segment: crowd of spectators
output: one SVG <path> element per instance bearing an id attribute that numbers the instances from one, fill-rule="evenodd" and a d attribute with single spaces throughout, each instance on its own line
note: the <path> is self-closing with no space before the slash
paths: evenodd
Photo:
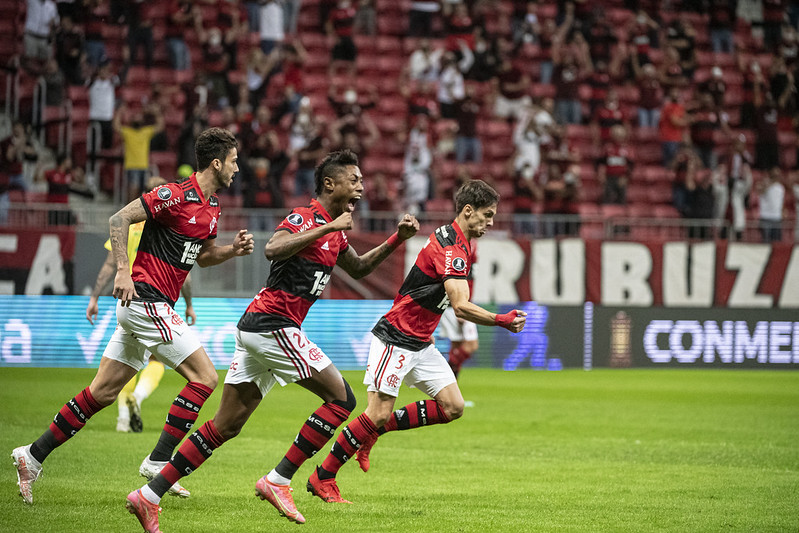
<path id="1" fill-rule="evenodd" d="M 578 233 L 580 224 L 571 223 L 588 203 L 623 205 L 653 202 L 639 195 L 646 172 L 667 178 L 671 197 L 655 199 L 685 218 L 710 220 L 691 236 L 738 238 L 752 216 L 760 218 L 763 240 L 779 240 L 783 214 L 795 211 L 797 192 L 797 84 L 799 7 L 784 0 L 587 1 L 413 0 L 407 10 L 375 0 L 319 0 L 304 6 L 300 0 L 170 0 L 164 3 L 115 0 L 27 0 L 20 58 L 10 64 L 46 81 L 47 106 L 55 106 L 69 97 L 69 87 L 88 87 L 89 135 L 85 165 L 91 186 L 107 153 L 118 150 L 130 198 L 140 194 L 145 177 L 153 171 L 151 152 L 176 153 L 175 166 L 195 166 L 192 146 L 198 132 L 211 124 L 228 128 L 240 139 L 240 175 L 232 192 L 247 207 L 283 207 L 286 196 L 305 197 L 313 195 L 313 167 L 328 150 L 351 148 L 380 171 L 364 205 L 373 211 L 406 209 L 420 214 L 470 176 L 510 185 L 514 213 L 566 215 L 566 222 L 545 228 L 547 234 Z M 361 43 L 374 43 L 386 31 L 401 43 L 384 60 L 401 59 L 392 79 L 364 78 Z M 4 189 L 36 186 L 20 178 L 19 166 L 26 156 L 16 132 L 2 143 L 0 208 Z M 397 127 L 385 128 L 386 96 L 402 101 Z M 165 49 L 171 76 L 148 79 L 151 72 L 163 69 L 158 50 Z M 505 138 L 486 138 L 486 122 L 505 132 Z M 54 169 L 69 158 L 58 153 L 49 160 Z M 112 41 L 121 41 L 121 54 L 109 53 Z M 402 164 L 382 167 L 380 158 L 393 158 Z M 144 81 L 146 92 L 126 90 Z M 175 126 L 174 110 L 183 110 Z"/>

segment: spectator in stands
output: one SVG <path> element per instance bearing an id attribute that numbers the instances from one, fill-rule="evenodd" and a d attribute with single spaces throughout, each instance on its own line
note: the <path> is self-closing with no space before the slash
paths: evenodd
<path id="1" fill-rule="evenodd" d="M 0 171 L 6 178 L 9 190 L 20 190 L 25 191 L 30 187 L 26 184 L 24 162 L 34 162 L 39 158 L 31 136 L 30 126 L 18 119 L 13 122 L 10 135 L 0 142 Z"/>
<path id="2" fill-rule="evenodd" d="M 663 99 L 663 89 L 655 66 L 650 63 L 648 63 L 639 68 L 637 59 L 633 59 L 633 65 L 636 81 L 639 88 L 639 95 L 637 108 L 638 122 L 638 126 L 644 128 L 658 128 L 660 122 L 661 106 Z"/>
<path id="3" fill-rule="evenodd" d="M 59 154 L 56 159 L 56 167 L 52 169 L 42 172 L 44 180 L 47 182 L 47 202 L 50 203 L 67 205 L 69 201 L 69 195 L 72 186 L 75 181 L 75 169 L 73 169 L 71 158 L 65 154 Z M 55 209 L 48 211 L 48 224 L 52 226 L 55 225 L 71 225 L 75 224 L 76 220 L 74 213 L 67 209 Z"/>
<path id="4" fill-rule="evenodd" d="M 635 158 L 630 147 L 626 145 L 627 131 L 623 125 L 616 125 L 611 128 L 611 135 L 609 143 L 605 147 L 598 166 L 597 177 L 599 182 L 604 188 L 602 203 L 607 204 L 626 204 L 626 192 L 633 171 Z"/>
<path id="5" fill-rule="evenodd" d="M 717 188 L 718 196 L 715 203 L 718 215 L 727 218 L 731 223 L 734 237 L 738 240 L 742 238 L 746 223 L 746 212 L 753 181 L 751 169 L 751 156 L 746 150 L 746 139 L 742 134 L 734 138 L 729 152 L 723 156 L 717 169 L 718 175 L 714 180 L 723 186 Z M 727 237 L 723 232 L 722 237 Z"/>
<path id="6" fill-rule="evenodd" d="M 85 4 L 84 21 L 84 29 L 86 61 L 91 69 L 91 74 L 103 63 L 108 60 L 106 49 L 102 32 L 104 23 L 106 19 L 104 4 L 104 0 L 86 0 Z"/>
<path id="7" fill-rule="evenodd" d="M 113 119 L 114 130 L 122 137 L 124 157 L 123 166 L 128 186 L 128 201 L 132 200 L 144 192 L 149 170 L 150 143 L 153 136 L 164 128 L 163 116 L 158 114 L 156 118 L 156 124 L 151 126 L 144 125 L 144 114 L 141 108 L 135 109 L 130 115 L 130 122 L 123 125 L 123 115 L 128 113 L 127 105 L 123 103 L 118 110 Z"/>
<path id="8" fill-rule="evenodd" d="M 534 0 L 529 0 L 524 5 L 524 9 L 519 9 L 523 6 L 521 2 L 514 2 L 515 11 L 512 20 L 512 34 L 514 46 L 517 48 L 525 44 L 538 44 L 538 37 L 541 32 L 541 26 L 538 14 L 538 3 Z"/>
<path id="9" fill-rule="evenodd" d="M 780 165 L 780 149 L 778 137 L 778 124 L 779 114 L 771 91 L 761 92 L 760 86 L 756 86 L 754 92 L 755 114 L 755 168 L 759 170 L 768 170 Z"/>
<path id="10" fill-rule="evenodd" d="M 281 46 L 280 64 L 276 68 L 282 69 L 283 77 L 282 99 L 278 104 L 274 112 L 273 120 L 278 123 L 284 115 L 294 114 L 298 111 L 300 102 L 305 94 L 304 72 L 308 54 L 299 39 L 293 39 Z"/>
<path id="11" fill-rule="evenodd" d="M 448 119 L 455 119 L 456 102 L 465 97 L 465 86 L 464 73 L 470 69 L 473 62 L 473 54 L 463 41 L 459 41 L 461 48 L 462 57 L 459 61 L 453 52 L 448 51 L 443 54 L 441 61 L 441 69 L 438 80 L 437 98 L 440 117 Z"/>
<path id="12" fill-rule="evenodd" d="M 541 166 L 538 175 L 539 186 L 542 190 L 543 208 L 543 213 L 554 217 L 547 218 L 544 223 L 544 236 L 553 237 L 561 235 L 576 235 L 579 231 L 579 225 L 569 218 L 579 213 L 579 178 L 573 167 L 564 172 L 559 164 L 553 161 Z"/>
<path id="13" fill-rule="evenodd" d="M 301 8 L 302 0 L 283 0 L 283 12 L 284 30 L 287 35 L 296 36 L 297 34 L 298 21 Z"/>
<path id="14" fill-rule="evenodd" d="M 522 119 L 526 109 L 531 105 L 531 98 L 529 94 L 531 86 L 530 78 L 511 62 L 510 58 L 506 56 L 501 58 L 497 75 L 492 81 L 492 86 L 494 94 L 494 113 L 497 118 L 505 119 L 509 121 Z"/>
<path id="15" fill-rule="evenodd" d="M 409 132 L 403 167 L 403 179 L 404 209 L 415 215 L 425 210 L 425 202 L 432 197 L 432 165 L 433 161 L 429 125 L 426 118 L 420 117 L 416 124 Z"/>
<path id="16" fill-rule="evenodd" d="M 257 137 L 251 151 L 251 159 L 254 170 L 254 183 L 248 185 L 248 192 L 244 195 L 245 206 L 260 207 L 272 207 L 276 208 L 284 206 L 284 199 L 281 185 L 283 175 L 292 160 L 281 146 L 277 134 L 273 131 L 265 131 Z M 298 165 L 307 166 L 308 162 L 302 159 L 298 153 Z M 267 227 L 257 228 L 266 231 Z"/>
<path id="17" fill-rule="evenodd" d="M 608 64 L 605 60 L 600 60 L 594 64 L 592 63 L 589 68 L 589 73 L 585 83 L 590 87 L 591 92 L 589 100 L 589 116 L 593 117 L 600 106 L 606 101 L 608 93 L 611 89 L 618 73 L 611 74 L 610 68 Z"/>
<path id="18" fill-rule="evenodd" d="M 787 66 L 784 58 L 776 56 L 772 61 L 769 73 L 769 91 L 779 112 L 780 116 L 790 116 L 796 111 L 796 98 L 797 90 L 793 71 Z M 755 104 L 757 107 L 757 102 L 755 98 Z"/>
<path id="19" fill-rule="evenodd" d="M 334 121 L 329 125 L 330 151 L 348 149 L 356 153 L 362 158 L 366 158 L 369 151 L 380 139 L 380 133 L 377 127 L 366 112 L 356 116 L 351 114 L 345 115 Z"/>
<path id="20" fill-rule="evenodd" d="M 782 39 L 782 29 L 788 4 L 787 0 L 762 0 L 762 14 L 763 20 L 762 24 L 763 32 L 763 43 L 767 51 L 772 52 L 776 52 L 778 46 Z"/>
<path id="21" fill-rule="evenodd" d="M 514 176 L 513 185 L 513 213 L 516 215 L 524 215 L 521 217 L 515 217 L 515 225 L 514 232 L 519 233 L 536 233 L 536 219 L 531 216 L 535 211 L 535 206 L 539 203 L 543 196 L 543 192 L 536 178 L 537 174 L 536 170 L 528 163 L 524 163 L 522 167 L 513 170 L 512 175 Z"/>
<path id="22" fill-rule="evenodd" d="M 112 122 L 116 105 L 115 90 L 119 83 L 119 78 L 112 72 L 110 62 L 101 63 L 94 79 L 89 84 L 89 153 L 93 155 L 99 150 L 111 148 L 113 144 L 113 133 Z"/>
<path id="23" fill-rule="evenodd" d="M 696 51 L 695 49 L 696 33 L 688 17 L 683 13 L 681 17 L 673 21 L 668 27 L 666 31 L 666 45 L 677 50 L 679 57 L 679 63 L 683 73 L 690 84 L 692 82 L 697 65 Z"/>
<path id="24" fill-rule="evenodd" d="M 710 77 L 699 86 L 699 91 L 710 93 L 717 108 L 723 108 L 725 103 L 725 95 L 727 88 L 723 78 L 723 72 L 721 67 L 716 65 L 712 67 Z"/>
<path id="25" fill-rule="evenodd" d="M 699 99 L 690 115 L 690 133 L 692 142 L 705 168 L 713 170 L 717 163 L 717 157 L 715 153 L 716 141 L 715 135 L 717 131 L 721 132 L 727 137 L 730 133 L 727 113 L 716 107 L 711 94 L 707 93 L 699 93 Z"/>
<path id="26" fill-rule="evenodd" d="M 759 203 L 760 225 L 762 241 L 766 243 L 777 242 L 782 241 L 782 225 L 785 196 L 785 187 L 782 181 L 783 177 L 782 172 L 779 167 L 773 167 L 767 173 L 765 179 L 758 183 Z"/>
<path id="27" fill-rule="evenodd" d="M 582 124 L 582 105 L 579 93 L 579 87 L 590 71 L 590 58 L 587 44 L 580 33 L 574 33 L 574 43 L 571 45 L 559 39 L 553 41 L 552 52 L 552 59 L 554 67 L 552 79 L 556 89 L 556 117 L 560 123 L 573 124 Z"/>
<path id="28" fill-rule="evenodd" d="M 370 175 L 370 185 L 366 190 L 365 194 L 369 213 L 368 226 L 368 231 L 386 231 L 396 225 L 393 218 L 384 218 L 379 215 L 382 213 L 388 213 L 395 212 L 398 207 L 398 201 L 396 193 L 390 186 L 383 172 L 378 171 Z"/>
<path id="29" fill-rule="evenodd" d="M 244 5 L 246 10 L 247 22 L 247 28 L 250 33 L 256 33 L 260 34 L 260 14 L 261 0 L 245 0 Z"/>
<path id="30" fill-rule="evenodd" d="M 56 58 L 69 84 L 79 86 L 84 84 L 84 77 L 83 73 L 85 61 L 83 35 L 79 28 L 75 26 L 73 19 L 69 16 L 61 17 L 61 23 L 55 34 L 55 42 Z"/>
<path id="31" fill-rule="evenodd" d="M 400 94 L 406 99 L 408 106 L 407 123 L 413 125 L 418 115 L 424 115 L 429 119 L 434 120 L 439 117 L 438 102 L 436 98 L 435 86 L 432 82 L 423 81 L 412 85 L 410 84 L 400 83 Z"/>
<path id="32" fill-rule="evenodd" d="M 618 41 L 618 39 L 611 24 L 607 18 L 605 9 L 597 7 L 594 11 L 592 23 L 585 29 L 584 34 L 589 44 L 589 52 L 592 62 L 596 65 L 602 62 L 607 65 L 611 65 L 615 55 L 613 51 Z"/>
<path id="33" fill-rule="evenodd" d="M 429 38 L 422 38 L 419 41 L 416 49 L 411 54 L 405 72 L 410 80 L 417 80 L 431 82 L 437 81 L 440 69 L 440 65 L 441 57 L 444 51 L 442 47 L 431 48 L 431 44 Z"/>
<path id="34" fill-rule="evenodd" d="M 569 27 L 558 28 L 555 23 L 554 19 L 548 18 L 542 22 L 540 34 L 538 35 L 539 55 L 541 57 L 540 66 L 540 84 L 549 85 L 552 81 L 554 69 L 554 64 L 552 60 L 552 49 L 554 41 L 559 41 L 565 39 L 565 35 Z"/>
<path id="35" fill-rule="evenodd" d="M 246 11 L 238 0 L 216 0 L 216 7 L 217 15 L 215 23 L 222 33 L 222 39 L 227 53 L 230 59 L 229 68 L 236 71 L 238 63 L 238 44 L 242 39 L 246 37 L 247 30 L 246 17 Z"/>
<path id="36" fill-rule="evenodd" d="M 467 161 L 478 163 L 482 163 L 482 143 L 477 130 L 477 122 L 481 112 L 481 103 L 475 97 L 476 92 L 474 86 L 467 85 L 465 91 L 465 97 L 456 102 L 455 120 L 457 121 L 457 135 L 455 139 L 455 158 L 458 163 L 463 163 Z"/>
<path id="37" fill-rule="evenodd" d="M 191 114 L 184 122 L 178 139 L 177 154 L 178 154 L 177 163 L 180 166 L 187 165 L 192 169 L 197 168 L 195 149 L 196 138 L 209 126 L 208 121 L 208 111 L 206 106 L 196 105 Z"/>
<path id="38" fill-rule="evenodd" d="M 60 106 L 66 101 L 66 80 L 63 73 L 59 67 L 57 61 L 52 57 L 46 64 L 44 72 L 42 76 L 45 82 L 46 93 L 45 106 Z"/>
<path id="39" fill-rule="evenodd" d="M 486 35 L 484 31 L 476 31 L 474 50 L 474 63 L 465 76 L 469 79 L 481 82 L 487 82 L 496 77 L 501 60 L 501 55 L 498 49 L 497 40 Z"/>
<path id="40" fill-rule="evenodd" d="M 649 16 L 646 11 L 639 9 L 635 17 L 630 20 L 627 33 L 629 37 L 628 43 L 631 48 L 631 54 L 636 54 L 639 64 L 643 64 L 653 62 L 649 55 L 652 48 L 657 48 L 657 42 L 652 36 L 656 36 L 660 28 L 657 22 Z"/>
<path id="41" fill-rule="evenodd" d="M 669 93 L 669 97 L 661 110 L 661 114 L 659 124 L 660 135 L 663 157 L 663 167 L 669 167 L 677 151 L 680 144 L 685 138 L 690 123 L 688 119 L 686 108 L 682 102 L 682 98 L 680 90 L 676 88 L 672 88 Z"/>
<path id="42" fill-rule="evenodd" d="M 470 49 L 474 50 L 474 36 L 473 31 L 475 26 L 472 18 L 469 13 L 469 8 L 465 2 L 444 2 L 442 5 L 442 10 L 445 35 L 446 49 L 450 51 L 456 52 L 460 47 L 459 41 L 464 41 Z"/>
<path id="43" fill-rule="evenodd" d="M 294 195 L 311 195 L 314 190 L 314 169 L 316 164 L 321 158 L 326 147 L 322 131 L 322 127 L 315 114 L 309 99 L 305 97 L 301 101 L 298 111 L 295 115 L 289 130 L 289 146 L 288 153 L 291 157 L 296 156 L 299 164 L 295 176 Z"/>
<path id="44" fill-rule="evenodd" d="M 756 86 L 762 92 L 767 91 L 766 81 L 760 65 L 755 59 L 745 64 L 742 54 L 738 54 L 737 58 L 738 62 L 738 67 L 743 76 L 743 101 L 741 106 L 740 123 L 741 128 L 750 128 L 754 127 L 755 119 L 755 112 L 754 95 Z"/>
<path id="45" fill-rule="evenodd" d="M 276 46 L 282 43 L 285 37 L 284 20 L 284 12 L 279 0 L 265 0 L 261 4 L 259 16 L 260 46 L 264 54 L 268 56 Z"/>
<path id="46" fill-rule="evenodd" d="M 273 49 L 269 56 L 265 55 L 260 47 L 252 47 L 248 53 L 245 67 L 246 83 L 249 95 L 249 102 L 255 109 L 260 106 L 268 88 L 269 83 L 275 71 L 279 69 L 279 48 Z"/>
<path id="47" fill-rule="evenodd" d="M 139 48 L 143 48 L 144 54 L 144 67 L 149 70 L 152 66 L 154 51 L 153 28 L 153 17 L 150 11 L 152 4 L 144 2 L 126 2 L 125 18 L 128 28 L 127 40 L 123 50 L 123 68 L 120 77 L 125 81 L 129 67 L 137 62 Z"/>
<path id="48" fill-rule="evenodd" d="M 590 125 L 595 145 L 601 146 L 610 141 L 611 134 L 611 130 L 615 125 L 620 125 L 627 129 L 629 124 L 629 119 L 622 110 L 619 103 L 618 94 L 615 88 L 611 88 L 607 93 L 605 100 L 600 107 L 597 108 L 591 119 Z"/>
<path id="49" fill-rule="evenodd" d="M 660 82 L 666 92 L 670 92 L 673 88 L 683 89 L 689 86 L 690 82 L 683 70 L 680 60 L 679 53 L 677 49 L 673 47 L 666 47 L 663 59 L 658 69 Z"/>
<path id="50" fill-rule="evenodd" d="M 715 212 L 714 204 L 715 198 L 714 186 L 711 171 L 706 169 L 698 170 L 694 167 L 687 172 L 685 177 L 686 201 L 685 209 L 681 212 L 685 218 L 708 221 L 713 219 Z M 712 226 L 707 222 L 698 222 L 689 226 L 688 238 L 706 239 L 710 237 L 712 232 Z"/>
<path id="51" fill-rule="evenodd" d="M 186 36 L 200 23 L 199 19 L 201 15 L 198 7 L 190 0 L 172 0 L 168 9 L 168 22 L 165 35 L 167 42 L 170 64 L 174 70 L 183 71 L 191 69 L 191 55 L 185 40 Z"/>
<path id="52" fill-rule="evenodd" d="M 513 138 L 515 149 L 513 160 L 514 171 L 519 174 L 524 167 L 529 167 L 534 175 L 537 173 L 542 161 L 541 151 L 541 147 L 549 141 L 549 129 L 553 126 L 540 122 L 533 113 L 529 113 L 524 119 L 519 121 L 516 126 L 514 131 Z"/>
<path id="53" fill-rule="evenodd" d="M 548 129 L 549 139 L 543 147 L 546 155 L 546 162 L 559 164 L 562 175 L 568 172 L 579 176 L 579 170 L 580 154 L 569 140 L 565 126 L 559 125 L 553 123 Z"/>
<path id="54" fill-rule="evenodd" d="M 433 37 L 433 21 L 441 9 L 440 3 L 435 0 L 412 0 L 410 5 L 409 16 L 408 36 L 413 37 Z"/>
<path id="55" fill-rule="evenodd" d="M 709 18 L 708 27 L 710 31 L 711 44 L 713 52 L 729 53 L 733 53 L 733 32 L 735 28 L 736 20 L 737 0 L 708 0 L 708 8 Z"/>
<path id="56" fill-rule="evenodd" d="M 59 20 L 56 3 L 52 0 L 27 0 L 26 19 L 25 17 L 23 44 L 23 67 L 36 75 L 40 74 L 43 70 L 47 60 L 53 56 L 51 38 L 57 28 Z"/>
<path id="57" fill-rule="evenodd" d="M 357 34 L 373 36 L 377 35 L 377 13 L 375 5 L 375 0 L 360 0 L 358 3 L 358 7 L 355 15 L 354 30 Z"/>
<path id="58" fill-rule="evenodd" d="M 231 102 L 232 89 L 228 74 L 231 69 L 231 58 L 229 50 L 223 39 L 223 31 L 217 27 L 212 27 L 206 30 L 199 25 L 197 29 L 202 49 L 202 64 L 200 68 L 206 79 L 208 105 L 212 107 L 224 107 Z"/>
<path id="59" fill-rule="evenodd" d="M 329 77 L 335 75 L 339 68 L 343 68 L 350 78 L 354 78 L 358 51 L 353 39 L 356 9 L 353 5 L 351 0 L 338 0 L 337 6 L 330 12 L 326 27 L 326 32 L 333 44 L 331 51 L 331 60 L 328 70 Z"/>
<path id="60" fill-rule="evenodd" d="M 688 185 L 689 176 L 695 177 L 697 172 L 702 168 L 702 164 L 690 143 L 684 142 L 680 144 L 669 168 L 673 171 L 672 192 L 672 205 L 685 217 L 692 218 L 689 205 L 689 195 L 690 191 Z"/>
<path id="61" fill-rule="evenodd" d="M 799 42 L 797 42 L 797 33 L 795 28 L 787 24 L 784 24 L 782 32 L 782 39 L 778 47 L 776 57 L 782 59 L 789 70 L 792 70 L 799 58 Z"/>

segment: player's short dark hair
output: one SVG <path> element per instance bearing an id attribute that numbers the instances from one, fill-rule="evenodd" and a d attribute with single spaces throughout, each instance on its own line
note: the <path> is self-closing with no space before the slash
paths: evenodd
<path id="1" fill-rule="evenodd" d="M 198 171 L 202 171 L 208 168 L 214 159 L 218 159 L 224 163 L 231 149 L 237 148 L 238 144 L 234 136 L 230 131 L 216 127 L 212 127 L 202 132 L 198 137 L 195 144 L 195 151 Z"/>
<path id="2" fill-rule="evenodd" d="M 460 213 L 467 204 L 472 206 L 476 210 L 497 204 L 499 200 L 499 195 L 496 190 L 482 180 L 477 179 L 473 179 L 465 182 L 458 190 L 455 196 L 456 213 Z"/>
<path id="3" fill-rule="evenodd" d="M 325 177 L 334 177 L 345 170 L 344 167 L 352 165 L 359 166 L 359 160 L 357 155 L 349 149 L 333 152 L 327 155 L 321 163 L 315 168 L 315 192 L 318 197 L 322 193 L 323 181 Z"/>

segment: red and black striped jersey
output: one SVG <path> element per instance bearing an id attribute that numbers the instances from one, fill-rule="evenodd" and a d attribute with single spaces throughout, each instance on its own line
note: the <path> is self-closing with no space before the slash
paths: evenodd
<path id="1" fill-rule="evenodd" d="M 446 279 L 468 279 L 474 257 L 470 244 L 457 223 L 453 222 L 449 225 L 441 226 L 433 232 L 418 255 L 414 265 L 406 277 L 393 303 L 392 307 L 378 322 L 372 330 L 373 334 L 384 342 L 416 351 L 420 350 L 432 342 L 432 335 L 436 328 L 444 311 L 450 305 L 444 286 Z"/>
<path id="2" fill-rule="evenodd" d="M 194 266 L 198 254 L 206 240 L 216 239 L 218 219 L 221 213 L 218 197 L 213 195 L 206 199 L 196 179 L 196 174 L 192 174 L 190 178 L 180 183 L 169 183 L 142 194 L 141 201 L 147 213 L 147 217 L 132 272 L 132 278 L 140 300 L 148 302 L 167 301 L 173 306 L 179 297 L 180 291 L 190 269 Z"/>
<path id="3" fill-rule="evenodd" d="M 300 327 L 311 306 L 322 293 L 328 282 L 339 255 L 350 246 L 343 230 L 324 235 L 294 255 L 284 260 L 272 261 L 269 275 L 265 285 L 252 301 L 238 323 L 238 329 L 250 332 L 266 332 L 288 327 Z M 331 222 L 332 218 L 326 210 L 316 199 L 312 199 L 309 206 L 296 208 L 277 226 L 276 231 L 287 231 L 291 233 L 304 232 Z"/>

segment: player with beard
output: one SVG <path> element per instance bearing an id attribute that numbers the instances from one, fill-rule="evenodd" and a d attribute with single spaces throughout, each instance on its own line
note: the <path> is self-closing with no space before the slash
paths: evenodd
<path id="1" fill-rule="evenodd" d="M 237 143 L 231 132 L 218 128 L 210 128 L 198 137 L 195 147 L 199 171 L 183 182 L 166 184 L 146 193 L 123 208 L 109 219 L 112 250 L 116 264 L 113 294 L 118 300 L 117 313 L 118 325 L 103 354 L 98 370 L 91 384 L 61 408 L 46 431 L 32 444 L 14 449 L 12 455 L 17 471 L 20 493 L 27 504 L 33 501 L 31 487 L 41 474 L 43 461 L 56 448 L 75 435 L 95 413 L 113 403 L 121 390 L 147 363 L 151 352 L 174 369 L 189 382 L 173 402 L 157 444 L 140 468 L 142 475 L 152 477 L 167 463 L 174 449 L 191 428 L 202 406 L 217 385 L 218 376 L 213 364 L 194 333 L 173 308 L 189 271 L 195 263 L 203 267 L 219 264 L 234 257 L 251 254 L 254 247 L 252 235 L 240 230 L 230 245 L 217 247 L 216 240 L 220 208 L 216 190 L 229 187 L 238 168 Z M 132 272 L 129 264 L 127 245 L 130 225 L 146 220 Z M 188 497 L 188 491 L 177 485 L 168 487 L 173 494 Z"/>
<path id="2" fill-rule="evenodd" d="M 346 421 L 356 404 L 353 392 L 331 360 L 305 335 L 301 326 L 311 306 L 322 293 L 336 264 L 355 279 L 368 275 L 403 242 L 414 235 L 420 226 L 415 218 L 406 214 L 398 225 L 398 230 L 383 243 L 361 256 L 349 244 L 345 232 L 353 227 L 352 214 L 365 189 L 357 157 L 351 150 L 330 153 L 315 170 L 315 198 L 308 206 L 296 208 L 281 222 L 265 247 L 264 254 L 272 263 L 266 285 L 255 297 L 239 321 L 234 356 L 226 377 L 220 406 L 213 418 L 190 436 L 159 475 L 148 484 L 128 495 L 128 506 L 149 533 L 159 531 L 158 511 L 161 498 L 174 483 L 195 470 L 224 442 L 236 436 L 264 397 L 275 384 L 296 383 L 320 397 L 324 403 L 307 418 L 286 454 L 274 469 L 256 482 L 256 494 L 269 502 L 291 521 L 304 524 L 305 518 L 297 509 L 291 494 L 290 481 L 300 466 L 326 444 L 340 424 Z"/>
<path id="3" fill-rule="evenodd" d="M 355 455 L 363 471 L 369 470 L 369 451 L 379 436 L 387 432 L 451 422 L 463 414 L 464 400 L 452 369 L 432 341 L 432 335 L 445 309 L 453 306 L 457 318 L 488 326 L 501 326 L 515 333 L 523 330 L 527 313 L 516 310 L 503 314 L 494 314 L 469 301 L 470 292 L 468 281 L 472 258 L 472 239 L 482 237 L 493 223 L 499 197 L 496 191 L 481 180 L 470 180 L 460 187 L 455 197 L 457 216 L 452 223 L 438 228 L 429 238 L 399 290 L 392 307 L 375 325 L 364 383 L 367 387 L 367 406 L 365 411 L 342 430 L 327 457 L 311 476 L 307 484 L 308 491 L 327 502 L 351 503 L 341 497 L 335 476 L 346 461 Z M 402 381 L 424 392 L 432 399 L 415 402 L 393 411 Z"/>

